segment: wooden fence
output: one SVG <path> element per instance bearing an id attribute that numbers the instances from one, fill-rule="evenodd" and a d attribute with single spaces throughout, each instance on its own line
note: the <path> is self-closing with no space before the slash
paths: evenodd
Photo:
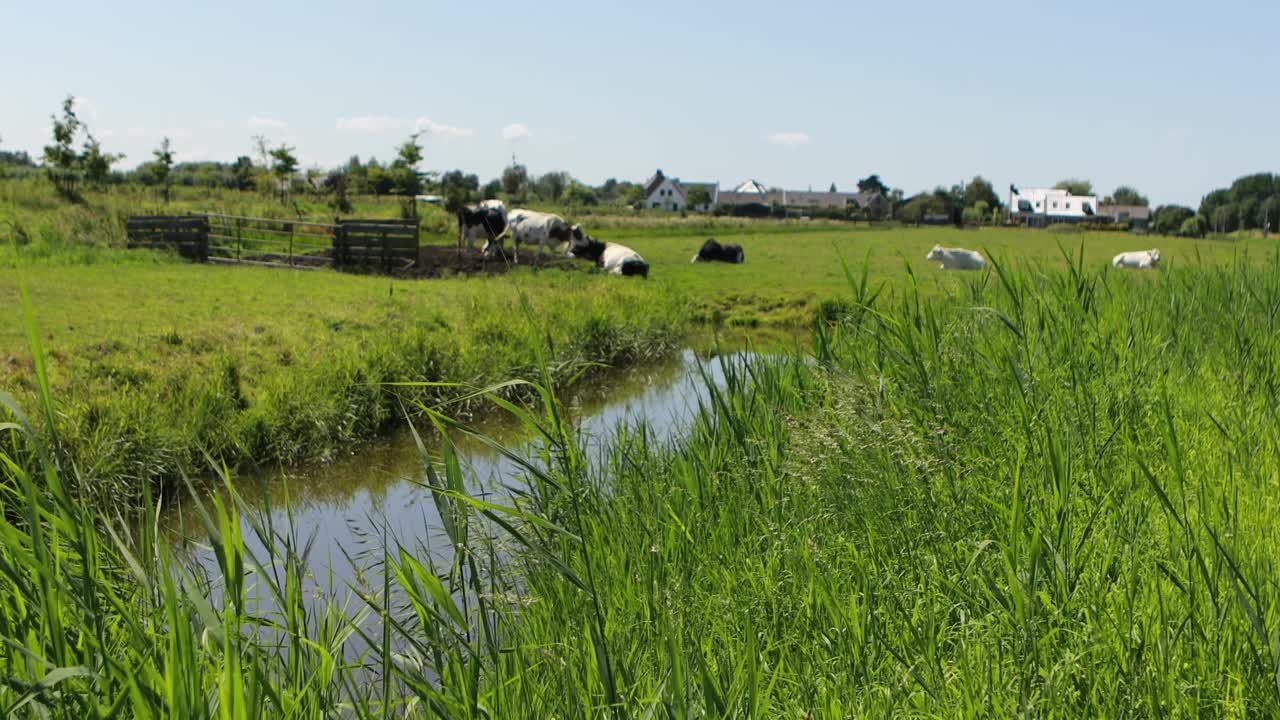
<path id="1" fill-rule="evenodd" d="M 257 218 L 211 213 L 202 215 L 176 216 L 133 216 L 127 219 L 128 247 L 173 247 L 183 256 L 194 260 L 300 268 L 332 267 L 341 270 L 396 272 L 408 269 L 416 263 L 419 255 L 419 220 L 337 219 L 333 224 L 294 220 Z"/>
<path id="2" fill-rule="evenodd" d="M 126 234 L 128 247 L 146 247 L 150 248 L 167 247 L 175 249 L 181 256 L 200 262 L 208 261 L 209 255 L 209 219 L 204 216 L 132 216 L 126 220 Z"/>
<path id="3" fill-rule="evenodd" d="M 365 268 L 380 268 L 384 273 L 410 267 L 417 261 L 419 253 L 419 220 L 375 220 L 353 219 L 338 221 L 333 245 L 335 266 L 354 269 Z"/>
<path id="4" fill-rule="evenodd" d="M 268 219 L 210 213 L 210 259 L 219 262 L 307 268 L 331 266 L 336 226 L 332 224 L 282 219 Z"/>

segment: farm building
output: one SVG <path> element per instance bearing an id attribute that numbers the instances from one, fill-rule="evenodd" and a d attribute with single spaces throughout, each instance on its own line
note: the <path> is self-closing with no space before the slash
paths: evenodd
<path id="1" fill-rule="evenodd" d="M 1128 223 L 1131 229 L 1139 231 L 1148 229 L 1151 218 L 1151 209 L 1146 206 L 1108 205 L 1101 205 L 1098 210 L 1100 216 L 1114 223 Z"/>
<path id="2" fill-rule="evenodd" d="M 674 212 L 685 210 L 706 211 L 714 207 L 718 190 L 718 183 L 683 183 L 677 178 L 665 176 L 659 168 L 652 177 L 646 182 L 644 194 L 643 207 L 653 209 L 661 209 Z M 690 192 L 698 188 L 705 189 L 711 201 L 694 206 L 689 206 L 688 200 Z"/>
<path id="3" fill-rule="evenodd" d="M 660 209 L 674 212 L 684 210 L 706 211 L 722 208 L 739 215 L 768 215 L 773 207 L 780 206 L 796 214 L 808 210 L 827 210 L 853 207 L 860 211 L 880 216 L 888 209 L 889 201 L 884 195 L 875 190 L 855 193 L 836 192 L 794 191 L 768 187 L 757 180 L 750 179 L 729 190 L 720 190 L 718 183 L 684 183 L 657 170 L 645 183 L 643 205 L 647 209 Z M 704 189 L 710 202 L 693 206 L 688 203 L 689 194 L 696 188 Z"/>
<path id="4" fill-rule="evenodd" d="M 1085 222 L 1097 219 L 1099 203 L 1097 196 L 1074 196 L 1069 191 L 1053 188 L 1020 188 L 1010 185 L 1009 209 L 1013 217 L 1033 226 L 1060 223 Z"/>

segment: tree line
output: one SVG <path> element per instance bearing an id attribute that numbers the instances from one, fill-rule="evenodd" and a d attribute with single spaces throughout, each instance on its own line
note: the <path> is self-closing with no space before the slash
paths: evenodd
<path id="1" fill-rule="evenodd" d="M 414 196 L 437 193 L 450 212 L 468 203 L 501 197 L 517 202 L 536 201 L 578 206 L 603 204 L 638 207 L 644 202 L 644 185 L 612 178 L 592 187 L 559 170 L 532 177 L 525 166 L 514 162 L 501 175 L 482 184 L 478 175 L 457 170 L 440 173 L 420 171 L 424 151 L 417 132 L 395 148 L 393 160 L 384 163 L 375 158 L 351 157 L 345 165 L 325 171 L 319 168 L 300 169 L 295 147 L 273 144 L 263 135 L 253 137 L 251 152 L 231 162 L 178 162 L 170 138 L 163 138 L 149 159 L 128 172 L 113 169 L 126 156 L 106 151 L 83 119 L 75 113 L 75 96 L 68 95 L 51 121 L 51 139 L 38 162 L 25 152 L 0 150 L 0 177 L 22 177 L 43 173 L 62 197 L 76 201 L 83 186 L 99 189 L 112 185 L 135 184 L 156 188 L 166 203 L 174 186 L 218 188 L 274 194 L 284 203 L 295 192 L 323 195 L 337 211 L 351 212 L 350 195 Z M 907 197 L 873 174 L 857 182 L 858 190 L 874 200 L 867 207 L 823 208 L 815 214 L 875 220 L 894 219 L 910 223 L 998 224 L 1008 211 L 992 184 L 983 177 Z M 1197 209 L 1174 204 L 1158 206 L 1152 213 L 1151 227 L 1156 233 L 1201 236 L 1275 227 L 1280 216 L 1280 175 L 1260 173 L 1240 177 L 1230 186 L 1207 193 Z M 1149 200 L 1132 186 L 1122 186 L 1103 198 L 1104 205 L 1149 207 Z M 1094 194 L 1091 181 L 1071 178 L 1054 186 L 1082 196 Z M 711 204 L 710 194 L 702 187 L 692 187 L 686 201 L 693 208 Z M 785 208 L 774 207 L 773 214 L 785 214 Z"/>

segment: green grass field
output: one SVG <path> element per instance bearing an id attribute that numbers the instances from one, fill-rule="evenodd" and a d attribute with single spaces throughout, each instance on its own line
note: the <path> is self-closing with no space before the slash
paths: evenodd
<path id="1" fill-rule="evenodd" d="M 520 269 L 505 277 L 414 281 L 241 267 L 197 266 L 153 252 L 121 250 L 123 218 L 130 212 L 187 212 L 210 208 L 255 215 L 325 217 L 328 210 L 314 199 L 287 208 L 251 193 L 224 193 L 211 197 L 183 188 L 165 209 L 135 190 L 103 194 L 74 207 L 53 199 L 29 183 L 0 183 L 0 225 L 8 235 L 0 250 L 0 302 L 18 307 L 18 275 L 25 277 L 49 357 L 50 377 L 65 424 L 59 438 L 96 486 L 136 498 L 138 484 L 200 471 L 208 454 L 235 464 L 250 460 L 290 462 L 326 454 L 377 431 L 399 415 L 395 393 L 368 389 L 384 382 L 409 379 L 480 384 L 530 373 L 532 354 L 522 296 L 532 304 L 531 313 L 555 342 L 552 359 L 565 362 L 565 378 L 578 363 L 624 361 L 669 349 L 679 334 L 716 328 L 807 328 L 817 312 L 839 314 L 848 285 L 843 264 L 867 265 L 869 284 L 886 288 L 887 298 L 911 287 L 926 295 L 953 295 L 973 276 L 941 271 L 923 257 L 935 243 L 980 249 L 1012 270 L 1054 274 L 1067 266 L 1064 252 L 1084 252 L 1086 266 L 1100 269 L 1118 251 L 1159 246 L 1167 267 L 1263 261 L 1272 244 L 1256 239 L 1229 241 L 1015 230 L 881 229 L 836 223 L 665 216 L 649 213 L 618 216 L 566 213 L 598 237 L 631 245 L 653 265 L 649 282 L 600 277 L 584 264 L 572 271 Z M 0 381 L 28 405 L 34 398 L 33 364 L 23 323 L 0 325 Z M 688 262 L 708 235 L 744 245 L 748 261 L 742 266 Z M 425 242 L 452 243 L 452 230 L 439 207 L 424 208 Z M 368 216 L 396 215 L 397 199 L 358 199 L 357 211 Z"/>
<path id="2" fill-rule="evenodd" d="M 452 564 L 434 566 L 428 549 L 407 539 L 381 538 L 350 603 L 340 586 L 314 597 L 306 592 L 306 534 L 250 522 L 268 555 L 247 557 L 238 514 L 250 506 L 210 498 L 203 525 L 216 565 L 209 575 L 186 568 L 146 507 L 124 521 L 72 492 L 77 470 L 44 453 L 31 474 L 4 449 L 7 488 L 0 496 L 0 657 L 0 709 L 21 717 L 616 717 L 947 717 L 1271 717 L 1280 713 L 1280 575 L 1277 571 L 1280 377 L 1280 263 L 1175 263 L 1159 273 L 1110 273 L 1086 251 L 1084 262 L 947 278 L 949 294 L 906 281 L 873 298 L 876 266 L 855 266 L 840 313 L 815 326 L 813 351 L 736 368 L 677 447 L 658 446 L 642 428 L 626 433 L 594 464 L 550 391 L 514 412 L 545 450 L 522 456 L 529 487 L 509 508 L 467 496 L 456 456 L 429 436 L 426 480 L 457 554 Z M 42 435 L 21 425 L 0 431 L 40 447 Z M 275 609 L 264 616 L 247 598 L 266 592 Z"/>

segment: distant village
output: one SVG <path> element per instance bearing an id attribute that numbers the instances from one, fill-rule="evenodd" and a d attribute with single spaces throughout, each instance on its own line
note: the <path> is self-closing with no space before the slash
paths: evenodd
<path id="1" fill-rule="evenodd" d="M 756 179 L 749 179 L 728 190 L 722 189 L 718 182 L 689 182 L 667 175 L 660 169 L 645 182 L 641 207 L 652 210 L 710 212 L 749 217 L 786 216 L 843 216 L 877 220 L 894 218 L 895 209 L 911 202 L 910 198 L 896 197 L 873 176 L 856 192 L 841 192 L 832 187 L 829 191 L 790 190 L 767 186 Z M 991 207 L 986 211 L 999 213 L 1002 221 L 1039 227 L 1055 224 L 1091 223 L 1102 224 L 1123 223 L 1136 230 L 1145 230 L 1150 223 L 1151 209 L 1145 205 L 1106 205 L 1095 195 L 1074 195 L 1068 190 L 1053 188 L 1021 188 L 1010 186 L 1005 208 Z M 959 224 L 965 221 L 957 209 L 949 214 L 926 206 L 927 212 L 911 220 L 925 224 Z M 985 216 L 980 222 L 991 222 Z"/>

